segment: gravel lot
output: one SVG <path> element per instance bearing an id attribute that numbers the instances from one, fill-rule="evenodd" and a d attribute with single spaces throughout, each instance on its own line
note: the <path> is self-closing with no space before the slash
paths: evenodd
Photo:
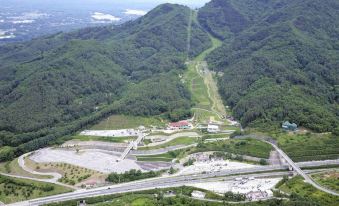
<path id="1" fill-rule="evenodd" d="M 185 167 L 178 173 L 183 174 L 190 174 L 206 172 L 214 172 L 222 170 L 226 170 L 239 169 L 257 167 L 261 167 L 259 166 L 250 164 L 235 162 L 230 161 L 226 160 L 216 160 L 216 161 L 196 162 L 194 162 L 194 164 L 190 166 Z"/>
<path id="2" fill-rule="evenodd" d="M 212 191 L 218 193 L 222 194 L 228 191 L 232 191 L 234 193 L 240 193 L 245 194 L 249 192 L 264 191 L 266 191 L 271 189 L 283 178 L 265 178 L 263 179 L 243 180 L 221 181 L 216 182 L 200 183 L 191 184 L 190 186 L 192 186 Z"/>
<path id="3" fill-rule="evenodd" d="M 134 160 L 128 159 L 122 160 L 124 161 L 116 162 L 119 157 L 112 154 L 105 153 L 98 151 L 89 151 L 76 153 L 76 151 L 70 150 L 56 149 L 46 148 L 36 151 L 30 158 L 34 161 L 39 163 L 60 162 L 67 163 L 95 170 L 100 172 L 107 173 L 115 172 L 120 173 L 131 170 L 132 169 L 143 170 Z"/>

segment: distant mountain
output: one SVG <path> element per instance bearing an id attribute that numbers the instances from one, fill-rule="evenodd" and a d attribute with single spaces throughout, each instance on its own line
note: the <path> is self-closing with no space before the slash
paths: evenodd
<path id="1" fill-rule="evenodd" d="M 236 118 L 240 119 L 244 126 L 260 127 L 265 130 L 279 127 L 282 121 L 287 120 L 318 132 L 335 131 L 339 134 L 339 109 L 338 105 L 339 95 L 339 2 L 335 0 L 322 1 L 318 0 L 259 0 L 255 1 L 247 0 L 213 0 L 199 11 L 198 18 L 205 29 L 224 41 L 222 46 L 209 55 L 208 62 L 213 70 L 222 72 L 223 76 L 218 82 L 221 95 L 227 104 L 230 105 Z"/>
<path id="2" fill-rule="evenodd" d="M 14 152 L 18 154 L 36 149 L 55 142 L 58 138 L 72 133 L 79 130 L 88 124 L 99 120 L 111 113 L 121 113 L 137 115 L 162 115 L 167 118 L 176 120 L 190 114 L 190 94 L 178 77 L 186 67 L 184 63 L 187 57 L 200 53 L 209 47 L 211 43 L 206 33 L 193 23 L 192 29 L 192 41 L 199 45 L 193 48 L 187 53 L 188 28 L 191 11 L 188 7 L 178 5 L 164 4 L 154 9 L 144 16 L 138 19 L 113 28 L 109 26 L 83 29 L 72 33 L 59 33 L 49 37 L 36 39 L 31 41 L 19 44 L 9 44 L 0 48 L 0 145 L 13 147 L 4 147 L 0 152 L 0 160 L 8 159 Z"/>

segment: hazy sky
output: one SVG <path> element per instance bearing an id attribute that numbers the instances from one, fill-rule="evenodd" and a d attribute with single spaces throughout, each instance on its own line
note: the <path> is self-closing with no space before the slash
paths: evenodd
<path id="1" fill-rule="evenodd" d="M 24 7 L 39 7 L 50 6 L 55 8 L 80 7 L 90 7 L 94 5 L 101 6 L 106 6 L 121 5 L 133 7 L 137 8 L 138 7 L 153 7 L 158 4 L 165 3 L 175 3 L 187 5 L 193 7 L 200 7 L 211 0 L 0 0 L 0 4 L 5 5 Z"/>

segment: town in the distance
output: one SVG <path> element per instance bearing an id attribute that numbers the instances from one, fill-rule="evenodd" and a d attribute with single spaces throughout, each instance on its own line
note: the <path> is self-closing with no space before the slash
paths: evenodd
<path id="1" fill-rule="evenodd" d="M 142 3 L 132 0 L 120 3 L 103 0 L 91 0 L 80 7 L 77 0 L 59 2 L 54 5 L 38 0 L 26 1 L 16 8 L 17 0 L 9 1 L 0 7 L 0 205 L 19 206 L 170 206 L 224 206 L 228 205 L 253 206 L 337 206 L 339 202 L 339 100 L 338 96 L 339 26 L 338 1 L 300 0 L 249 1 L 245 0 L 207 0 L 196 3 L 183 0 L 164 1 L 148 0 Z"/>

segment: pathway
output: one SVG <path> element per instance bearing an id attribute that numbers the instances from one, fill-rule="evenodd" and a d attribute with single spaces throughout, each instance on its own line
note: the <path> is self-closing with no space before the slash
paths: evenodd
<path id="1" fill-rule="evenodd" d="M 25 165 L 25 158 L 29 156 L 32 152 L 31 152 L 20 156 L 18 159 L 18 163 L 21 168 L 27 172 L 32 174 L 44 176 L 51 176 L 53 177 L 49 179 L 35 178 L 31 178 L 22 176 L 14 175 L 8 175 L 6 176 L 11 176 L 13 177 L 27 179 L 43 182 L 52 183 L 60 185 L 66 187 L 74 189 L 78 189 L 76 187 L 65 184 L 58 182 L 59 179 L 62 178 L 62 175 L 58 173 L 54 172 L 37 172 L 30 168 Z"/>
<path id="2" fill-rule="evenodd" d="M 132 149 L 133 147 L 137 147 L 138 143 L 139 145 L 140 143 L 144 138 L 147 135 L 141 132 L 138 133 L 138 137 L 135 141 L 131 141 L 127 148 L 125 150 L 122 154 L 120 158 L 120 160 L 124 160 L 128 154 Z"/>

